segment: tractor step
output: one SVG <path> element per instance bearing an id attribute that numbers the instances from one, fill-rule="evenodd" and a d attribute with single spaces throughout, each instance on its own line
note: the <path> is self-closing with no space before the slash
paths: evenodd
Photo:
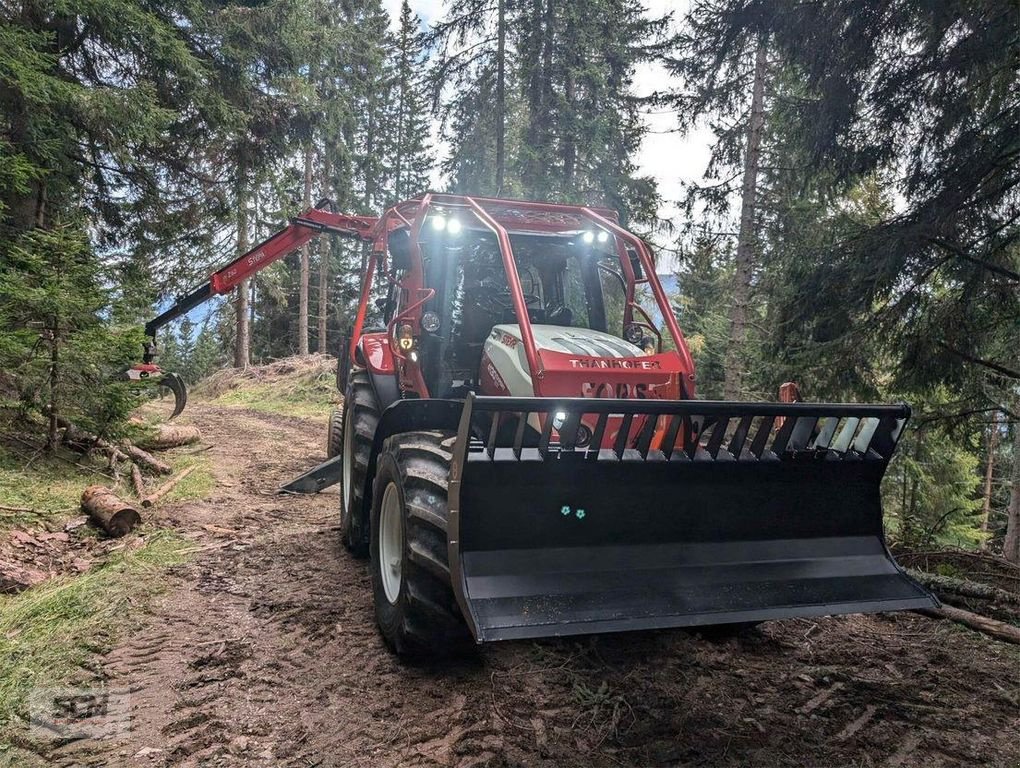
<path id="1" fill-rule="evenodd" d="M 879 485 L 909 412 L 906 406 L 881 406 L 674 401 L 471 397 L 465 402 L 451 471 L 448 545 L 454 591 L 475 638 L 482 641 L 755 621 L 804 616 L 930 608 L 938 602 L 894 563 L 883 538 Z"/>

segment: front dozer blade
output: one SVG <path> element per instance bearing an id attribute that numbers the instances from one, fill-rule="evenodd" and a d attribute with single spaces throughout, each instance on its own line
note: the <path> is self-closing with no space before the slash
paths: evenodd
<path id="1" fill-rule="evenodd" d="M 463 410 L 450 479 L 449 557 L 455 595 L 477 641 L 483 641 L 757 621 L 783 618 L 935 607 L 938 601 L 897 567 L 884 543 L 879 485 L 910 410 L 905 406 L 744 403 L 732 402 L 469 397 Z"/>

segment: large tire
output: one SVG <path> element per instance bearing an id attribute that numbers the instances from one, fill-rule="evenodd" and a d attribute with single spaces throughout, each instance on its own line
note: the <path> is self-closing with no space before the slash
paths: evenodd
<path id="1" fill-rule="evenodd" d="M 363 558 L 367 556 L 369 543 L 368 518 L 364 502 L 366 481 L 372 446 L 379 419 L 379 407 L 367 371 L 351 371 L 344 406 L 344 419 L 342 423 L 340 447 L 343 456 L 341 482 L 341 536 L 343 544 L 356 557 Z"/>
<path id="2" fill-rule="evenodd" d="M 344 410 L 342 406 L 332 410 L 329 418 L 327 434 L 327 458 L 333 458 L 341 453 L 343 442 L 343 420 Z"/>
<path id="3" fill-rule="evenodd" d="M 447 491 L 454 433 L 435 431 L 400 433 L 387 439 L 378 461 L 373 493 L 370 548 L 373 594 L 377 622 L 385 642 L 399 655 L 418 657 L 444 656 L 464 651 L 469 644 L 470 637 L 453 594 L 447 552 Z M 388 586 L 383 568 L 398 569 L 396 587 L 391 576 Z M 396 526 L 387 533 L 382 527 L 388 524 Z M 399 530 L 399 541 L 393 532 Z"/>

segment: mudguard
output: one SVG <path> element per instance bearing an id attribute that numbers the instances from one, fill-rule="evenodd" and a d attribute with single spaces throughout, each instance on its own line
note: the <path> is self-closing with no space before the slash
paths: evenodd
<path id="1" fill-rule="evenodd" d="M 910 412 L 908 406 L 482 397 L 469 396 L 461 414 L 449 485 L 448 552 L 454 591 L 475 639 L 482 641 L 768 620 L 789 617 L 929 608 L 939 603 L 896 565 L 884 542 L 879 485 Z"/>

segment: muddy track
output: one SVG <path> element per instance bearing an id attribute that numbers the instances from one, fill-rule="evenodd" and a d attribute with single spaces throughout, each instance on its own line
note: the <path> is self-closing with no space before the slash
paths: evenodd
<path id="1" fill-rule="evenodd" d="M 488 646 L 469 659 L 437 666 L 403 666 L 388 653 L 374 629 L 366 565 L 347 556 L 338 544 L 336 494 L 282 498 L 271 493 L 281 482 L 322 459 L 324 425 L 294 418 L 207 406 L 192 413 L 210 448 L 218 485 L 208 500 L 168 506 L 165 520 L 196 540 L 195 559 L 169 574 L 169 590 L 140 628 L 100 661 L 108 685 L 131 692 L 132 727 L 111 740 L 70 744 L 49 755 L 59 765 L 328 766 L 821 766 L 1014 766 L 1020 759 L 1017 741 L 1020 657 L 1015 649 L 944 623 L 907 615 L 776 622 L 722 644 L 680 631 Z"/>

